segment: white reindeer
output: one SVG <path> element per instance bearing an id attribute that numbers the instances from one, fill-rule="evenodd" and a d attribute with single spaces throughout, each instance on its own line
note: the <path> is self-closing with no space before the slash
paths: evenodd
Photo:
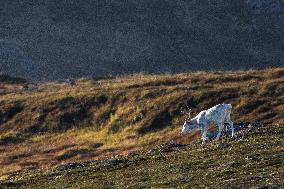
<path id="1" fill-rule="evenodd" d="M 185 135 L 186 134 L 192 129 L 197 128 L 201 130 L 202 138 L 202 143 L 203 145 L 207 139 L 208 141 L 207 133 L 209 126 L 209 125 L 213 124 L 218 126 L 218 133 L 216 139 L 218 141 L 220 137 L 223 129 L 224 129 L 224 124 L 228 124 L 230 126 L 232 133 L 231 132 L 231 137 L 235 136 L 234 130 L 233 123 L 230 118 L 230 115 L 232 108 L 231 104 L 226 104 L 222 103 L 224 104 L 219 104 L 209 109 L 201 111 L 197 116 L 189 120 L 186 120 L 184 124 L 182 129 L 181 134 Z M 190 115 L 190 111 L 188 114 Z"/>

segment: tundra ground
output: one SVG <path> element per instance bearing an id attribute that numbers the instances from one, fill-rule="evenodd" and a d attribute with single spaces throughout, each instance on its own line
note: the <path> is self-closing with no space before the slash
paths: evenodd
<path id="1" fill-rule="evenodd" d="M 259 122 L 265 125 L 284 124 L 284 69 L 264 69 L 266 70 L 227 72 L 199 72 L 168 75 L 135 75 L 122 77 L 97 79 L 93 78 L 85 78 L 77 80 L 73 83 L 60 83 L 56 82 L 44 83 L 31 83 L 26 81 L 5 76 L 0 76 L 0 174 L 2 179 L 7 179 L 9 175 L 22 170 L 36 170 L 40 168 L 49 169 L 56 166 L 70 162 L 87 162 L 99 159 L 107 159 L 116 155 L 126 155 L 136 151 L 145 150 L 169 141 L 174 141 L 180 144 L 189 144 L 199 138 L 198 134 L 194 133 L 185 137 L 180 136 L 180 128 L 185 118 L 180 112 L 180 108 L 187 105 L 193 110 L 193 116 L 202 110 L 223 102 L 232 104 L 233 108 L 232 115 L 232 120 L 238 122 Z M 209 155 L 214 148 L 195 148 L 196 152 L 207 149 Z M 231 144 L 237 149 L 241 141 L 236 141 Z M 179 154 L 189 154 L 188 150 L 175 152 Z M 272 146 L 265 150 L 273 152 Z M 268 132 L 278 127 L 267 128 Z M 268 133 L 267 138 L 274 136 Z M 279 146 L 275 146 L 275 150 L 279 150 Z M 152 162 L 150 156 L 147 161 Z M 137 164 L 130 164 L 134 168 Z M 169 159 L 163 159 L 166 163 Z M 168 157 L 167 153 L 162 156 Z"/>
<path id="2" fill-rule="evenodd" d="M 269 125 L 256 128 L 244 129 L 237 132 L 237 138 L 232 139 L 227 136 L 223 136 L 219 142 L 210 142 L 203 145 L 194 142 L 189 145 L 184 145 L 173 142 L 163 144 L 149 151 L 143 151 L 136 153 L 132 153 L 127 156 L 117 156 L 106 160 L 81 163 L 72 163 L 47 169 L 20 172 L 12 174 L 0 184 L 0 188 L 207 188 L 282 188 L 284 185 L 284 125 Z"/>

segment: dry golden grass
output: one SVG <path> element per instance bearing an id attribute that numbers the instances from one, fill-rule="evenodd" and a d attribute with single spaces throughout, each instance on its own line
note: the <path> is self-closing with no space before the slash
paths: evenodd
<path id="1" fill-rule="evenodd" d="M 98 80 L 85 78 L 76 81 L 76 85 L 72 86 L 65 83 L 53 83 L 32 84 L 0 81 L 0 174 L 27 168 L 46 167 L 70 161 L 86 161 L 110 156 L 150 147 L 151 145 L 170 140 L 176 140 L 186 143 L 199 137 L 195 134 L 185 137 L 179 135 L 180 127 L 184 120 L 179 111 L 181 107 L 186 105 L 190 106 L 195 114 L 216 104 L 225 102 L 233 105 L 232 119 L 237 122 L 244 121 L 257 121 L 269 124 L 284 123 L 284 69 L 272 69 L 231 72 L 204 72 L 186 73 L 171 75 L 145 75 L 139 74 L 109 79 Z"/>

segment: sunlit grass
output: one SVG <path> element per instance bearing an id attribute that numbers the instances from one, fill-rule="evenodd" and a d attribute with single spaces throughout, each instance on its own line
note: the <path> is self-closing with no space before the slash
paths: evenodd
<path id="1" fill-rule="evenodd" d="M 273 69 L 230 72 L 199 72 L 175 74 L 153 75 L 138 74 L 110 79 L 98 80 L 87 78 L 76 81 L 76 85 L 52 82 L 37 84 L 33 89 L 22 89 L 20 84 L 0 84 L 5 93 L 0 96 L 1 103 L 0 140 L 6 141 L 8 136 L 14 140 L 7 144 L 0 145 L 0 167 L 1 173 L 13 171 L 13 167 L 23 169 L 26 161 L 36 162 L 38 167 L 58 164 L 69 161 L 90 160 L 104 157 L 107 152 L 109 156 L 121 153 L 149 148 L 154 144 L 160 144 L 166 141 L 173 140 L 185 143 L 198 139 L 198 132 L 186 138 L 180 136 L 180 128 L 185 118 L 180 112 L 180 108 L 187 105 L 192 109 L 192 115 L 196 115 L 200 111 L 222 102 L 233 104 L 232 118 L 234 122 L 245 121 L 256 121 L 269 124 L 284 124 L 283 89 L 284 69 Z M 24 107 L 22 111 L 15 111 L 13 106 L 17 103 Z M 80 149 L 90 150 L 91 157 L 84 152 L 80 153 Z M 35 152 L 28 157 L 16 156 L 30 153 Z M 68 156 L 71 152 L 75 154 L 78 150 L 78 155 Z M 8 161 L 9 157 L 18 157 L 14 160 Z M 57 158 L 66 155 L 66 159 L 62 160 Z"/>
<path id="2" fill-rule="evenodd" d="M 284 185 L 283 178 L 284 171 L 283 166 L 283 139 L 282 135 L 284 127 L 280 125 L 267 125 L 260 128 L 250 130 L 246 129 L 238 132 L 238 139 L 233 139 L 223 136 L 219 142 L 213 141 L 204 145 L 194 143 L 186 147 L 178 148 L 165 143 L 164 146 L 152 146 L 153 151 L 149 153 L 144 151 L 137 152 L 126 156 L 118 156 L 108 160 L 100 161 L 96 161 L 85 163 L 83 167 L 73 168 L 66 170 L 62 170 L 55 168 L 22 172 L 9 178 L 4 179 L 0 185 L 5 188 L 11 187 L 20 188 L 59 188 L 63 187 L 78 188 L 141 188 L 145 187 L 150 188 L 166 188 L 170 187 L 185 188 L 250 188 L 271 187 L 280 188 Z"/>

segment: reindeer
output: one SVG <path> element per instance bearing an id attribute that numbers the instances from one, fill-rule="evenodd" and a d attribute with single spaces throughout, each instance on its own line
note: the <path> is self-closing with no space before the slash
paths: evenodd
<path id="1" fill-rule="evenodd" d="M 182 129 L 181 134 L 185 135 L 186 134 L 192 129 L 197 128 L 201 131 L 202 139 L 202 143 L 203 145 L 207 139 L 208 141 L 207 133 L 209 126 L 209 125 L 213 124 L 218 126 L 218 133 L 216 139 L 218 141 L 220 137 L 225 124 L 228 124 L 230 127 L 232 132 L 230 137 L 234 137 L 235 135 L 233 124 L 233 123 L 230 118 L 230 115 L 232 108 L 231 104 L 226 104 L 222 103 L 224 104 L 219 104 L 209 109 L 201 111 L 197 116 L 191 119 L 190 118 L 191 109 L 187 108 L 190 110 L 186 113 L 182 108 L 181 112 L 188 115 L 188 117 L 184 123 Z"/>

